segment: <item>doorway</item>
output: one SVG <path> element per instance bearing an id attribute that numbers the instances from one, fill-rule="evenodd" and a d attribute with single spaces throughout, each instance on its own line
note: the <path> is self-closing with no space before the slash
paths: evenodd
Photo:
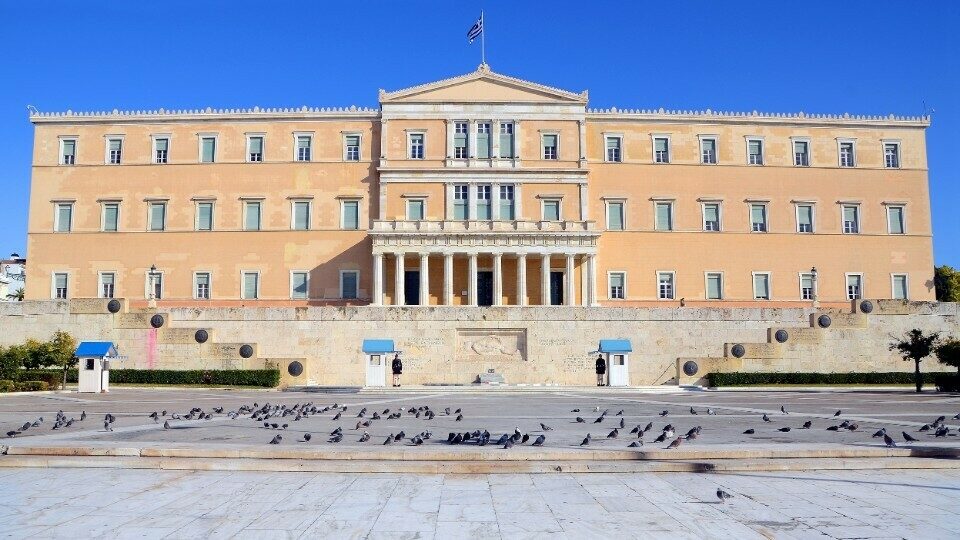
<path id="1" fill-rule="evenodd" d="M 478 271 L 477 276 L 477 301 L 479 306 L 493 306 L 493 271 Z"/>
<path id="2" fill-rule="evenodd" d="M 420 304 L 420 272 L 417 270 L 410 270 L 405 271 L 404 280 L 404 305 L 412 306 Z"/>
<path id="3" fill-rule="evenodd" d="M 366 387 L 385 387 L 385 357 L 380 354 L 367 354 L 366 379 Z"/>
<path id="4" fill-rule="evenodd" d="M 564 305 L 564 272 L 560 271 L 550 271 L 550 285 L 549 289 L 550 293 L 550 305 Z"/>

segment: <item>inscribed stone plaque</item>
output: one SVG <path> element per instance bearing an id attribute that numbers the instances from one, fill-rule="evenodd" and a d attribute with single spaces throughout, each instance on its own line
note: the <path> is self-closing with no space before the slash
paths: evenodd
<path id="1" fill-rule="evenodd" d="M 477 361 L 481 362 L 498 361 L 526 361 L 526 329 L 457 329 L 457 339 L 456 360 L 461 361 Z"/>

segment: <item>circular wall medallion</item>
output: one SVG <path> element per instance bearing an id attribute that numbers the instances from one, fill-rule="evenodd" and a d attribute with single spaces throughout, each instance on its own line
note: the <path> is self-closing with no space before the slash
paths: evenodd
<path id="1" fill-rule="evenodd" d="M 198 329 L 195 333 L 195 338 L 196 342 L 201 343 L 205 343 L 209 338 L 208 332 L 204 329 Z"/>
<path id="2" fill-rule="evenodd" d="M 817 320 L 819 326 L 823 328 L 828 328 L 832 323 L 832 319 L 827 315 L 820 315 Z"/>
<path id="3" fill-rule="evenodd" d="M 691 360 L 684 363 L 682 367 L 684 374 L 688 376 L 694 376 L 698 371 L 698 364 L 694 361 Z"/>
<path id="4" fill-rule="evenodd" d="M 113 299 L 108 302 L 107 306 L 107 310 L 111 313 L 118 313 L 121 309 L 121 305 L 120 301 L 116 299 Z"/>
<path id="5" fill-rule="evenodd" d="M 860 304 L 860 312 L 868 314 L 874 310 L 874 306 L 872 302 L 868 300 L 863 300 Z"/>
<path id="6" fill-rule="evenodd" d="M 150 318 L 150 323 L 153 328 L 159 328 L 163 326 L 164 320 L 163 316 L 159 314 L 155 314 Z"/>
<path id="7" fill-rule="evenodd" d="M 738 358 L 742 358 L 745 354 L 745 347 L 741 344 L 735 344 L 731 349 L 731 353 L 734 357 Z"/>
<path id="8" fill-rule="evenodd" d="M 254 351 L 252 346 L 245 344 L 240 347 L 239 353 L 242 358 L 249 358 L 253 356 Z"/>
<path id="9" fill-rule="evenodd" d="M 784 329 L 780 329 L 776 331 L 774 336 L 777 342 L 782 343 L 786 342 L 789 338 L 789 332 Z"/>
<path id="10" fill-rule="evenodd" d="M 297 361 L 292 361 L 294 362 L 289 363 L 288 368 L 287 367 L 288 372 L 291 376 L 296 377 L 303 373 L 303 366 L 301 362 Z"/>

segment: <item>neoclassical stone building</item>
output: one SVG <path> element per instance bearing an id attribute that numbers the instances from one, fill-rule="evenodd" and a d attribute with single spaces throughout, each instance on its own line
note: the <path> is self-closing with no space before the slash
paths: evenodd
<path id="1" fill-rule="evenodd" d="M 162 307 L 357 305 L 563 305 L 604 306 L 805 307 L 815 303 L 845 305 L 857 298 L 932 300 L 932 243 L 925 140 L 929 118 L 588 108 L 588 96 L 497 74 L 484 65 L 465 75 L 379 95 L 379 108 L 225 109 L 32 113 L 35 132 L 28 240 L 27 299 L 123 297 L 136 307 L 153 299 Z"/>

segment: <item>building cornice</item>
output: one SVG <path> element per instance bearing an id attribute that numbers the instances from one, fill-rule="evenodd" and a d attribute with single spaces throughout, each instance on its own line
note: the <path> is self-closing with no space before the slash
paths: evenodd
<path id="1" fill-rule="evenodd" d="M 303 107 L 296 108 L 233 108 L 177 109 L 135 110 L 123 111 L 115 109 L 111 111 L 86 111 L 42 112 L 31 109 L 29 116 L 31 123 L 65 123 L 69 124 L 84 123 L 160 122 L 181 121 L 222 121 L 227 120 L 250 121 L 301 120 L 374 120 L 380 117 L 380 109 L 353 106 L 347 107 Z"/>
<path id="2" fill-rule="evenodd" d="M 748 112 L 701 110 L 629 109 L 612 108 L 605 109 L 587 109 L 586 116 L 587 121 L 635 121 L 677 123 L 724 123 L 747 124 L 781 124 L 823 126 L 872 127 L 914 127 L 925 128 L 931 125 L 931 116 L 901 116 L 890 114 L 885 116 L 875 115 L 828 114 L 786 113 Z"/>

